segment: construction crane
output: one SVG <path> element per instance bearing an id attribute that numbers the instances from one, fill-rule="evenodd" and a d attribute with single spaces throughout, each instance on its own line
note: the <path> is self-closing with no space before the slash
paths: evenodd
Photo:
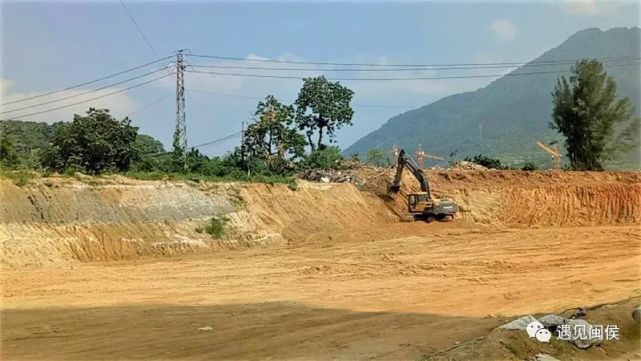
<path id="1" fill-rule="evenodd" d="M 391 160 L 392 158 L 393 162 L 396 162 L 397 159 L 399 154 L 399 150 L 395 143 L 394 144 L 391 151 Z M 392 164 L 395 166 L 396 166 L 396 163 Z"/>
<path id="2" fill-rule="evenodd" d="M 405 150 L 401 149 L 398 154 L 396 173 L 393 181 L 390 187 L 390 197 L 399 192 L 404 168 L 408 168 L 420 184 L 421 192 L 411 192 L 408 196 L 408 211 L 416 218 L 428 221 L 434 218 L 438 220 L 443 220 L 452 219 L 458 210 L 458 204 L 449 198 L 443 199 L 436 199 L 432 197 L 429 183 L 423 172 L 415 162 L 406 154 Z"/>
<path id="3" fill-rule="evenodd" d="M 536 141 L 537 144 L 540 148 L 551 156 L 554 170 L 559 170 L 561 167 L 561 156 L 559 152 L 558 147 L 555 145 L 551 146 L 547 146 L 541 142 L 540 141 Z"/>
<path id="4" fill-rule="evenodd" d="M 423 168 L 424 166 L 425 159 L 430 159 L 435 160 L 442 161 L 446 160 L 443 158 L 438 156 L 425 153 L 423 149 L 422 150 L 422 145 L 419 143 L 416 151 L 415 154 L 419 167 Z"/>

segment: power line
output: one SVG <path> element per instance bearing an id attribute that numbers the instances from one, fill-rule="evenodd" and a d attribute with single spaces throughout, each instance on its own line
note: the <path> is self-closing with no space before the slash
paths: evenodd
<path id="1" fill-rule="evenodd" d="M 136 28 L 138 32 L 151 50 L 154 55 L 154 56 L 157 60 L 159 57 L 156 51 L 141 29 L 136 21 L 128 9 L 123 0 L 119 0 L 123 8 Z"/>
<path id="2" fill-rule="evenodd" d="M 339 72 L 391 72 L 416 71 L 459 70 L 490 69 L 513 68 L 519 66 L 523 67 L 538 66 L 560 66 L 574 64 L 574 62 L 560 62 L 558 63 L 526 63 L 519 65 L 479 65 L 473 66 L 469 65 L 465 66 L 435 67 L 430 66 L 410 67 L 364 68 L 341 68 L 337 69 L 327 68 L 277 68 L 271 67 L 249 66 L 220 65 L 216 64 L 198 65 L 189 65 L 193 68 L 205 68 L 228 69 L 258 70 L 281 71 L 316 71 Z M 635 60 L 641 60 L 641 57 L 632 58 L 603 60 L 603 62 L 613 62 Z"/>
<path id="3" fill-rule="evenodd" d="M 223 141 L 234 138 L 241 135 L 243 133 L 241 132 L 237 132 L 227 136 L 214 140 L 204 143 L 192 147 L 190 147 L 195 149 L 198 148 L 223 142 Z"/>
<path id="4" fill-rule="evenodd" d="M 189 148 L 195 149 L 210 145 L 221 143 L 229 139 L 231 139 L 237 137 L 242 134 L 242 130 L 241 132 L 234 133 L 224 137 L 220 138 L 204 143 L 191 147 Z M 152 157 L 156 157 L 161 156 L 168 155 L 173 153 L 174 152 L 170 151 L 168 152 L 153 154 Z"/>
<path id="5" fill-rule="evenodd" d="M 190 89 L 189 92 L 196 92 L 216 95 L 230 97 L 245 99 L 250 100 L 263 100 L 265 97 L 243 95 L 235 94 L 229 94 L 217 92 L 198 89 Z M 351 105 L 357 107 L 362 107 L 385 108 L 389 108 L 406 109 L 417 108 L 422 106 L 425 104 L 417 105 L 402 105 L 380 104 L 365 104 L 356 102 Z M 196 102 L 195 103 L 204 109 L 204 108 Z"/>
<path id="6" fill-rule="evenodd" d="M 72 95 L 38 104 L 23 107 L 4 111 L 0 112 L 0 114 L 12 113 L 18 111 L 42 106 L 54 103 L 73 98 L 82 96 L 109 88 L 129 82 L 133 80 L 139 79 L 149 75 L 154 74 L 167 69 L 167 67 L 165 67 L 138 76 L 114 83 L 95 89 L 91 90 L 81 93 Z"/>
<path id="7" fill-rule="evenodd" d="M 235 57 L 197 54 L 192 54 L 188 56 L 203 58 L 207 58 L 223 60 L 250 62 L 276 63 L 295 64 L 320 65 L 347 66 L 358 66 L 381 67 L 436 67 L 459 66 L 481 66 L 485 65 L 492 66 L 500 65 L 519 66 L 527 64 L 551 64 L 564 63 L 573 64 L 580 59 L 551 60 L 547 61 L 515 62 L 470 63 L 454 63 L 432 64 L 391 64 L 369 63 L 352 63 L 330 62 L 300 61 L 265 59 L 251 59 Z M 612 60 L 639 59 L 638 54 L 619 57 L 613 57 L 593 58 L 602 61 L 607 60 Z"/>
<path id="8" fill-rule="evenodd" d="M 140 112 L 160 103 L 170 98 L 174 98 L 174 94 L 168 94 L 168 95 L 146 104 L 139 108 L 134 110 L 127 115 L 127 117 L 131 117 L 132 115 Z"/>
<path id="9" fill-rule="evenodd" d="M 426 77 L 415 77 L 393 78 L 328 78 L 328 80 L 349 81 L 399 81 L 422 80 L 434 80 L 457 79 L 484 78 L 490 78 L 507 76 L 511 74 L 488 74 L 486 75 L 476 75 L 454 76 Z M 303 80 L 305 77 L 295 76 L 282 76 L 276 75 L 254 74 L 231 73 L 223 72 L 195 71 L 190 71 L 191 73 L 242 77 L 269 78 L 282 79 Z M 517 73 L 512 75 L 531 75 L 542 74 L 559 73 L 558 71 L 550 72 L 543 72 Z"/>
<path id="10" fill-rule="evenodd" d="M 31 116 L 45 113 L 62 109 L 89 102 L 106 97 L 130 90 L 141 86 L 146 85 L 172 75 L 172 73 L 170 73 L 150 80 L 145 82 L 141 83 L 109 93 L 100 96 L 70 104 L 36 112 L 21 115 L 17 116 L 11 117 L 11 119 L 18 119 Z"/>
<path id="11" fill-rule="evenodd" d="M 251 96 L 246 95 L 230 94 L 217 92 L 205 90 L 197 89 L 189 89 L 189 92 L 195 92 L 211 94 L 229 97 L 241 98 L 245 99 L 254 100 L 261 100 L 265 97 Z"/>
<path id="12" fill-rule="evenodd" d="M 80 87 L 94 83 L 111 78 L 145 67 L 159 62 L 170 58 L 172 56 L 168 56 L 145 64 L 144 64 L 122 71 L 93 80 L 84 82 L 56 90 L 41 94 L 23 98 L 16 100 L 0 104 L 2 106 L 21 102 L 46 96 Z"/>
<path id="13" fill-rule="evenodd" d="M 460 79 L 489 78 L 495 78 L 513 76 L 522 76 L 548 74 L 558 74 L 567 72 L 569 69 L 568 70 L 525 72 L 515 72 L 503 74 L 462 75 L 458 76 L 459 75 L 432 77 L 422 77 L 386 78 L 328 78 L 328 80 L 341 81 L 400 81 L 423 80 L 437 80 Z M 191 73 L 243 77 L 266 78 L 282 79 L 303 80 L 305 77 L 295 76 L 278 75 L 256 74 L 230 73 L 226 72 L 217 72 L 192 70 Z M 620 66 L 626 66 L 630 64 L 617 65 Z M 614 65 L 610 67 L 618 67 Z"/>
<path id="14" fill-rule="evenodd" d="M 209 112 L 213 113 L 213 111 L 207 107 L 203 105 L 193 96 L 192 91 L 193 90 L 187 90 L 186 92 L 187 94 L 191 94 L 192 96 L 190 100 L 194 102 L 198 107 L 205 111 L 209 113 Z"/>

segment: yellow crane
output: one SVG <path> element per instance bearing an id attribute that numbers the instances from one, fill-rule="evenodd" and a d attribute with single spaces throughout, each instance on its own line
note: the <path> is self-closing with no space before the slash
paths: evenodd
<path id="1" fill-rule="evenodd" d="M 394 144 L 391 151 L 391 155 L 392 161 L 394 166 L 396 166 L 396 162 L 399 155 L 399 150 L 396 144 Z"/>
<path id="2" fill-rule="evenodd" d="M 425 159 L 431 159 L 440 161 L 444 161 L 445 159 L 441 157 L 434 155 L 428 154 L 423 151 L 421 143 L 420 145 L 419 143 L 416 151 L 415 154 L 419 167 L 423 168 Z"/>
<path id="3" fill-rule="evenodd" d="M 555 145 L 551 146 L 547 146 L 541 142 L 540 141 L 536 141 L 537 144 L 540 148 L 551 156 L 553 164 L 553 170 L 557 170 L 561 168 L 561 156 L 559 152 L 558 147 Z"/>

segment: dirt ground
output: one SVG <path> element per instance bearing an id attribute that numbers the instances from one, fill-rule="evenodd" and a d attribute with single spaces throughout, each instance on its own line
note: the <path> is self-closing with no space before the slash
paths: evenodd
<path id="1" fill-rule="evenodd" d="M 168 258 L 130 256 L 120 261 L 87 259 L 48 267 L 2 266 L 1 359 L 6 360 L 253 359 L 343 359 L 418 360 L 423 358 L 446 359 L 519 359 L 552 350 L 559 359 L 633 359 L 639 356 L 639 325 L 628 315 L 641 301 L 641 230 L 638 225 L 639 211 L 636 174 L 624 180 L 584 181 L 593 188 L 576 192 L 563 187 L 558 180 L 546 185 L 545 175 L 536 180 L 535 187 L 522 182 L 514 188 L 477 179 L 437 183 L 467 206 L 466 215 L 447 223 L 399 222 L 379 198 L 348 186 L 307 185 L 297 191 L 263 185 L 247 185 L 240 190 L 246 210 L 233 214 L 234 220 L 282 237 L 283 242 L 251 247 L 237 247 L 196 254 L 170 254 Z M 517 333 L 499 334 L 493 329 L 521 315 L 554 312 L 602 304 L 617 304 L 594 311 L 595 321 L 616 321 L 621 327 L 624 338 L 584 352 L 571 347 L 539 345 Z M 34 228 L 54 241 L 59 228 L 48 228 L 52 222 L 38 223 L 39 213 L 25 206 L 23 219 L 33 213 L 33 227 L 7 221 L 0 229 L 9 243 L 25 241 L 14 234 Z M 560 204 L 561 215 L 545 216 L 530 207 L 538 200 Z M 136 213 L 131 207 L 121 216 L 113 206 L 114 218 L 134 232 L 140 225 L 123 217 Z M 537 217 L 535 222 L 505 211 L 517 212 L 519 207 Z M 166 203 L 162 212 L 170 212 L 176 223 L 183 209 L 172 210 Z M 170 224 L 173 232 L 195 222 L 190 218 L 179 226 Z M 101 208 L 101 189 L 91 196 Z M 118 202 L 123 207 L 122 195 L 132 191 L 118 191 Z M 65 226 L 67 240 L 73 236 L 70 226 Z M 24 197 L 15 190 L 14 204 Z M 129 247 L 132 252 L 148 249 Z M 106 244 L 100 240 L 96 250 Z"/>
<path id="2" fill-rule="evenodd" d="M 373 230 L 367 235 L 334 235 L 315 246 L 238 250 L 204 256 L 192 256 L 179 259 L 81 265 L 74 269 L 3 270 L 2 359 L 204 359 L 417 359 L 460 342 L 486 335 L 490 330 L 510 320 L 511 315 L 557 311 L 573 307 L 618 301 L 641 293 L 640 273 L 641 253 L 639 228 L 632 226 L 495 231 L 480 228 L 440 226 L 436 233 L 431 224 L 401 223 L 390 229 Z M 393 238 L 395 232 L 406 233 L 408 227 L 413 237 Z M 210 325 L 211 331 L 197 330 Z"/>

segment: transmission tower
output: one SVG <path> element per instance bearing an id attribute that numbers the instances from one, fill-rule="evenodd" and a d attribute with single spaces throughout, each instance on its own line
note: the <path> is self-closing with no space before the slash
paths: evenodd
<path id="1" fill-rule="evenodd" d="M 185 68 L 186 68 L 183 57 L 183 50 L 176 51 L 176 127 L 174 135 L 174 153 L 182 153 L 183 161 L 186 167 L 187 143 L 186 126 L 185 103 L 184 72 Z"/>

